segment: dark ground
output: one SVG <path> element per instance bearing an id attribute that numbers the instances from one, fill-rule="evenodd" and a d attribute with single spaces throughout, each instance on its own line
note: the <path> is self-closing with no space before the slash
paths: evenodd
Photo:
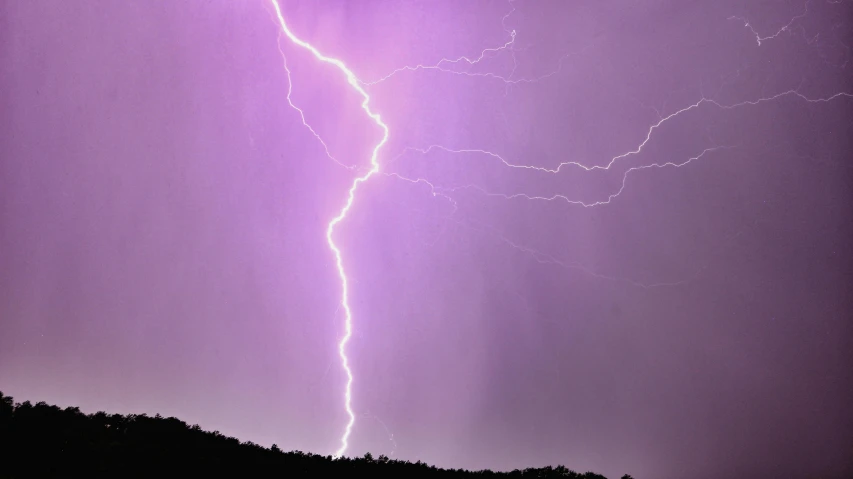
<path id="1" fill-rule="evenodd" d="M 414 463 L 390 459 L 384 456 L 334 460 L 331 456 L 315 455 L 299 451 L 283 452 L 274 445 L 268 448 L 189 425 L 175 417 L 109 414 L 102 412 L 87 415 L 75 407 L 61 408 L 41 402 L 33 405 L 29 402 L 14 403 L 13 398 L 0 394 L 0 478 L 59 477 L 149 477 L 178 476 L 188 477 L 219 476 L 257 477 L 268 476 L 305 477 L 390 477 L 471 478 L 475 477 L 607 479 L 596 473 L 576 473 L 562 466 L 520 470 L 505 473 L 440 469 L 421 462 Z"/>

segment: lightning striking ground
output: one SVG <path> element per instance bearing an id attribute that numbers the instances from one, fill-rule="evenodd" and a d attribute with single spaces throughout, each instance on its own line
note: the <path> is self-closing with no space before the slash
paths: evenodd
<path id="1" fill-rule="evenodd" d="M 318 60 L 335 66 L 344 74 L 349 84 L 363 98 L 362 109 L 384 133 L 372 151 L 369 170 L 354 180 L 349 190 L 346 204 L 328 224 L 326 235 L 328 245 L 334 254 L 342 289 L 340 306 L 345 316 L 345 333 L 338 346 L 340 359 L 347 376 L 344 405 L 349 418 L 335 457 L 340 457 L 346 452 L 356 416 L 352 408 L 352 387 L 354 378 L 345 349 L 352 336 L 352 314 L 349 304 L 349 282 L 343 264 L 342 253 L 334 240 L 334 229 L 345 218 L 352 207 L 358 187 L 373 176 L 378 175 L 428 187 L 430 195 L 449 201 L 453 208 L 446 220 L 493 236 L 511 248 L 527 255 L 537 262 L 581 271 L 600 280 L 623 281 L 640 288 L 669 287 L 683 285 L 709 266 L 705 263 L 688 278 L 670 281 L 643 282 L 601 274 L 578 263 L 566 261 L 513 240 L 485 225 L 473 225 L 454 217 L 460 206 L 452 194 L 462 190 L 473 190 L 487 197 L 509 200 L 563 201 L 575 206 L 590 207 L 607 205 L 624 193 L 630 173 L 640 170 L 683 167 L 695 161 L 733 149 L 739 146 L 713 144 L 697 150 L 695 154 L 686 159 L 651 162 L 624 168 L 618 188 L 594 201 L 581 201 L 562 194 L 506 193 L 492 192 L 477 184 L 441 186 L 426 178 L 408 177 L 398 172 L 388 171 L 393 163 L 410 153 L 425 155 L 435 152 L 453 156 L 473 155 L 495 160 L 509 170 L 526 170 L 538 174 L 557 175 L 574 168 L 584 173 L 596 170 L 615 170 L 614 166 L 645 153 L 647 146 L 665 125 L 701 109 L 733 110 L 778 101 L 787 98 L 808 103 L 826 103 L 841 99 L 853 99 L 853 93 L 843 91 L 817 98 L 804 95 L 798 88 L 735 103 L 725 104 L 703 94 L 697 100 L 666 115 L 658 114 L 658 119 L 640 133 L 636 147 L 612 157 L 603 164 L 591 165 L 568 159 L 550 168 L 511 161 L 488 149 L 475 147 L 461 148 L 434 144 L 424 147 L 407 146 L 393 158 L 383 163 L 382 172 L 378 160 L 379 151 L 388 142 L 389 128 L 369 106 L 370 98 L 368 92 L 399 75 L 431 70 L 447 74 L 503 82 L 508 88 L 512 85 L 541 82 L 561 72 L 565 59 L 584 51 L 593 44 L 586 45 L 581 51 L 562 55 L 553 69 L 542 74 L 525 78 L 515 78 L 517 66 L 515 54 L 523 49 L 517 47 L 517 31 L 506 26 L 506 21 L 516 10 L 511 0 L 511 11 L 503 16 L 500 23 L 509 38 L 504 43 L 484 48 L 476 54 L 442 58 L 434 63 L 421 63 L 397 68 L 373 81 L 361 81 L 340 59 L 326 57 L 310 44 L 296 37 L 287 26 L 277 0 L 271 0 L 283 34 L 294 44 L 307 50 Z M 728 19 L 741 21 L 753 34 L 758 45 L 792 31 L 793 25 L 810 13 L 808 0 L 801 13 L 772 35 L 761 37 L 745 18 L 732 16 Z M 508 74 L 470 70 L 486 60 L 502 54 L 510 54 L 513 60 L 512 71 Z M 345 165 L 333 157 L 322 138 L 308 123 L 303 112 L 291 99 L 291 74 L 285 57 L 284 65 L 289 83 L 287 101 L 299 113 L 303 124 L 322 144 L 328 157 L 340 165 L 352 170 L 354 166 Z M 396 448 L 396 442 L 386 424 L 382 424 Z M 731 236 L 738 237 L 742 230 Z"/>
<path id="2" fill-rule="evenodd" d="M 355 421 L 355 414 L 352 408 L 352 386 L 354 378 L 346 351 L 346 347 L 352 335 L 352 313 L 349 304 L 349 283 L 343 264 L 342 253 L 334 240 L 334 231 L 336 226 L 345 219 L 353 204 L 358 186 L 379 172 L 378 154 L 382 146 L 386 144 L 389 134 L 389 128 L 374 111 L 369 108 L 370 96 L 362 87 L 360 81 L 343 61 L 323 55 L 315 47 L 295 36 L 286 23 L 277 0 L 270 0 L 283 34 L 294 44 L 309 51 L 317 60 L 337 67 L 345 76 L 350 86 L 362 96 L 363 100 L 361 106 L 364 111 L 383 132 L 381 140 L 374 146 L 370 159 L 370 169 L 362 175 L 355 178 L 348 192 L 346 203 L 337 216 L 329 222 L 326 232 L 326 240 L 335 257 L 336 267 L 341 283 L 341 304 L 345 317 L 345 333 L 338 345 L 339 355 L 347 377 L 345 388 L 344 405 L 349 418 L 341 439 L 341 444 L 334 457 L 340 457 L 347 451 L 349 438 Z M 305 123 L 303 114 L 303 123 L 317 136 L 313 129 Z"/>

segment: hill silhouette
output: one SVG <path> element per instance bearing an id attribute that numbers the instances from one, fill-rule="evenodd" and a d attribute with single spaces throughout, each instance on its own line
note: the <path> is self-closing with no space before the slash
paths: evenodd
<path id="1" fill-rule="evenodd" d="M 390 459 L 385 456 L 340 459 L 298 451 L 283 452 L 275 444 L 270 448 L 207 431 L 173 417 L 110 414 L 103 412 L 85 415 L 76 407 L 61 408 L 41 402 L 34 405 L 28 401 L 19 403 L 0 393 L 0 478 L 59 477 L 138 477 L 182 476 L 295 477 L 340 477 L 515 478 L 607 479 L 601 475 L 590 472 L 578 473 L 561 466 L 500 472 L 441 469 L 419 461 L 415 463 Z"/>

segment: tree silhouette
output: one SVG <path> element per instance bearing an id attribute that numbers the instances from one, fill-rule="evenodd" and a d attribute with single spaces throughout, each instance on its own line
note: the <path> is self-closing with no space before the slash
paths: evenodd
<path id="1" fill-rule="evenodd" d="M 419 461 L 412 463 L 381 455 L 376 458 L 369 452 L 360 458 L 334 458 L 299 451 L 283 452 L 275 443 L 268 449 L 250 441 L 242 442 L 236 438 L 224 436 L 218 431 L 205 431 L 198 425 L 191 426 L 177 418 L 142 414 L 118 415 L 101 411 L 87 415 L 75 407 L 61 408 L 41 402 L 33 405 L 28 401 L 18 404 L 0 392 L 0 479 L 30 477 L 117 477 L 146 478 L 162 476 L 269 477 L 383 477 L 472 478 L 483 477 L 530 478 L 607 479 L 592 472 L 579 474 L 561 465 L 503 473 L 436 468 Z M 626 474 L 622 479 L 633 479 Z"/>

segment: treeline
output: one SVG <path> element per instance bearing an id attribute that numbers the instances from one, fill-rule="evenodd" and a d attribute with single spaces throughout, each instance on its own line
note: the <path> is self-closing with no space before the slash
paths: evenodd
<path id="1" fill-rule="evenodd" d="M 34 405 L 29 402 L 17 403 L 0 392 L 0 478 L 61 477 L 147 477 L 177 476 L 192 477 L 342 477 L 513 478 L 607 479 L 596 473 L 576 473 L 562 466 L 520 470 L 504 473 L 442 469 L 419 462 L 414 463 L 390 459 L 386 456 L 337 459 L 298 451 L 283 452 L 275 445 L 268 448 L 214 432 L 204 431 L 197 425 L 191 426 L 174 417 L 109 414 L 102 412 L 87 415 L 75 407 L 61 408 L 41 402 Z"/>

